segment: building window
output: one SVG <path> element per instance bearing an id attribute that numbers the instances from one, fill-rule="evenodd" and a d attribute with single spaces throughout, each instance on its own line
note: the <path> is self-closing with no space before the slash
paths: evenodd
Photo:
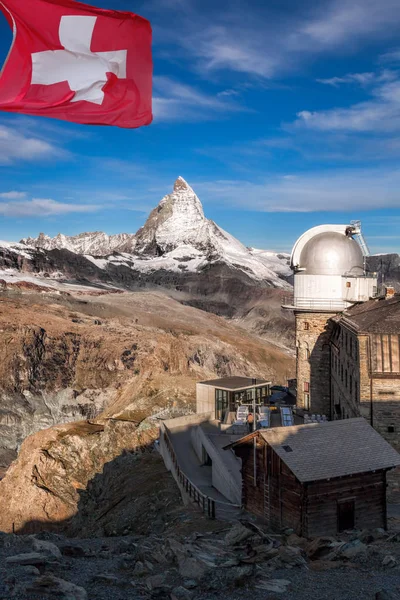
<path id="1" fill-rule="evenodd" d="M 215 393 L 216 397 L 216 418 L 221 421 L 223 421 L 225 414 L 228 409 L 228 392 L 225 390 L 216 389 Z"/>
<path id="2" fill-rule="evenodd" d="M 388 429 L 388 433 L 394 433 L 395 431 L 395 427 L 393 425 L 389 425 L 387 429 Z"/>
<path id="3" fill-rule="evenodd" d="M 307 360 L 309 360 L 311 355 L 310 352 L 310 351 L 307 347 L 305 350 L 305 356 Z"/>
<path id="4" fill-rule="evenodd" d="M 310 386 L 309 382 L 304 382 L 304 390 L 305 392 L 309 392 L 309 384 Z"/>
<path id="5" fill-rule="evenodd" d="M 358 382 L 359 381 L 355 380 L 354 385 L 354 395 L 356 401 L 358 398 Z"/>
<path id="6" fill-rule="evenodd" d="M 309 393 L 304 393 L 304 409 L 308 411 L 309 409 L 310 411 L 310 397 Z"/>
<path id="7" fill-rule="evenodd" d="M 304 330 L 309 330 L 309 322 L 304 322 Z"/>
<path id="8" fill-rule="evenodd" d="M 346 287 L 349 288 L 351 288 L 351 282 L 347 281 L 346 283 Z"/>
<path id="9" fill-rule="evenodd" d="M 349 377 L 349 390 L 350 394 L 352 394 L 353 384 L 353 379 L 351 374 Z"/>
<path id="10" fill-rule="evenodd" d="M 348 385 L 348 373 L 346 368 L 345 373 L 345 386 L 347 389 Z"/>
<path id="11" fill-rule="evenodd" d="M 351 358 L 353 354 L 353 340 L 351 336 L 350 338 L 350 354 Z"/>

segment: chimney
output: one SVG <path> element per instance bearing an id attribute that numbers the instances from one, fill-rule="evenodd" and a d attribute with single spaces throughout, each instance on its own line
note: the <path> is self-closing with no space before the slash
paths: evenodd
<path id="1" fill-rule="evenodd" d="M 392 287 L 386 287 L 385 290 L 385 299 L 392 299 L 395 294 L 395 289 Z"/>

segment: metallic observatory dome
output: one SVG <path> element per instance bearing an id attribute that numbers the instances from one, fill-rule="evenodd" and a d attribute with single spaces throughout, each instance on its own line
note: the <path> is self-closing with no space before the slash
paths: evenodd
<path id="1" fill-rule="evenodd" d="M 304 273 L 312 275 L 349 275 L 358 276 L 363 275 L 364 270 L 363 265 L 363 255 L 360 247 L 354 239 L 336 232 L 323 232 L 312 237 L 305 245 L 300 254 L 299 266 L 302 270 L 305 269 Z"/>

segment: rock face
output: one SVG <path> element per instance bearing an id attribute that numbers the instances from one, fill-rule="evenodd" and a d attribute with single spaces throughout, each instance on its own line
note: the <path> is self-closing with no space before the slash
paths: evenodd
<path id="1" fill-rule="evenodd" d="M 400 291 L 400 254 L 383 254 L 381 255 L 375 255 L 367 257 L 367 263 L 368 269 L 372 272 L 376 272 L 379 274 L 378 281 L 379 284 L 384 285 L 394 286 L 397 291 Z"/>
<path id="2" fill-rule="evenodd" d="M 144 451 L 145 447 L 151 445 L 157 435 L 157 429 L 139 433 L 133 423 L 107 421 L 103 424 L 99 423 L 80 422 L 52 427 L 27 438 L 22 445 L 18 460 L 12 464 L 4 479 L 0 482 L 1 496 L 0 531 L 30 533 L 44 529 L 57 530 L 68 527 L 68 521 L 77 514 L 80 497 L 80 491 L 86 489 L 89 481 L 109 463 L 124 452 Z"/>

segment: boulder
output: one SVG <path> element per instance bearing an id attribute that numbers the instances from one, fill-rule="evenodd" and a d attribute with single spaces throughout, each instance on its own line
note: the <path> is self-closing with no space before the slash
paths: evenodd
<path id="1" fill-rule="evenodd" d="M 288 580 L 284 579 L 271 579 L 267 580 L 260 581 L 257 585 L 256 583 L 256 588 L 276 593 L 285 593 L 290 585 L 292 583 Z"/>
<path id="2" fill-rule="evenodd" d="M 331 558 L 335 558 L 335 555 L 340 556 L 340 558 L 353 559 L 360 556 L 365 554 L 367 550 L 367 546 L 359 540 L 357 539 L 350 542 L 344 544 L 338 547 L 336 552 L 334 549 L 334 556 Z"/>
<path id="3" fill-rule="evenodd" d="M 40 553 L 36 552 L 31 552 L 8 557 L 5 560 L 6 564 L 11 565 L 23 565 L 44 566 L 50 562 L 54 561 L 54 557 Z"/>
<path id="4" fill-rule="evenodd" d="M 387 555 L 383 558 L 382 562 L 382 566 L 391 568 L 396 566 L 397 565 L 397 561 L 395 557 L 392 555 Z"/>
<path id="5" fill-rule="evenodd" d="M 204 561 L 200 559 L 193 556 L 183 556 L 178 559 L 179 571 L 180 575 L 184 578 L 193 578 L 197 580 L 203 579 L 206 574 L 210 571 L 210 566 Z"/>
<path id="6" fill-rule="evenodd" d="M 242 543 L 255 534 L 251 530 L 244 526 L 240 523 L 235 523 L 225 537 L 225 543 L 231 546 L 237 545 Z"/>
<path id="7" fill-rule="evenodd" d="M 37 578 L 30 586 L 26 588 L 26 591 L 33 595 L 32 598 L 43 598 L 43 596 L 65 600 L 89 600 L 85 589 L 81 587 L 52 575 L 44 575 L 44 576 Z"/>
<path id="8" fill-rule="evenodd" d="M 33 542 L 32 546 L 35 551 L 53 556 L 55 558 L 61 558 L 62 556 L 60 549 L 53 543 L 48 541 L 33 538 Z"/>
<path id="9" fill-rule="evenodd" d="M 309 542 L 305 548 L 307 555 L 311 560 L 322 559 L 331 553 L 333 548 L 335 544 L 340 545 L 333 537 L 318 537 Z"/>
<path id="10" fill-rule="evenodd" d="M 294 533 L 291 533 L 287 538 L 286 542 L 288 546 L 305 548 L 304 547 L 309 543 L 307 539 L 303 537 L 301 537 Z"/>
<path id="11" fill-rule="evenodd" d="M 282 562 L 288 565 L 294 566 L 296 565 L 301 566 L 306 564 L 306 561 L 304 557 L 301 549 L 297 547 L 285 546 L 281 546 L 278 550 L 278 555 Z"/>
<path id="12" fill-rule="evenodd" d="M 182 586 L 178 586 L 172 590 L 171 597 L 170 595 L 171 600 L 192 600 L 193 596 L 193 592 Z"/>
<path id="13" fill-rule="evenodd" d="M 146 585 L 149 590 L 154 590 L 158 588 L 165 588 L 166 586 L 166 573 L 158 573 L 160 574 L 150 576 L 146 578 Z"/>

